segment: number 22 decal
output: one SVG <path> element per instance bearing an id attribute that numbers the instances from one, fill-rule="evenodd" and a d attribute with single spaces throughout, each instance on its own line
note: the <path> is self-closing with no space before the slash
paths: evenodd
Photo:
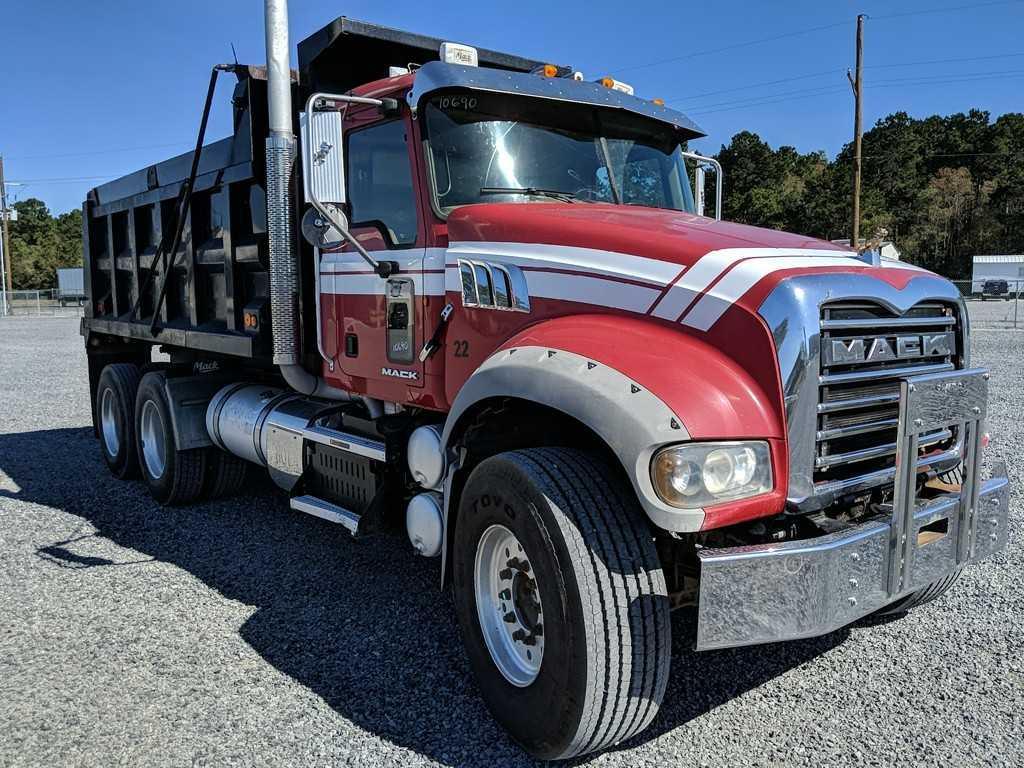
<path id="1" fill-rule="evenodd" d="M 465 340 L 454 340 L 454 356 L 464 358 L 469 356 L 469 342 Z"/>

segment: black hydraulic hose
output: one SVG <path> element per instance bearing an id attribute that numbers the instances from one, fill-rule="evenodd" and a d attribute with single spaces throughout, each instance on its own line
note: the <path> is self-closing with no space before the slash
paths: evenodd
<path id="1" fill-rule="evenodd" d="M 199 166 L 204 139 L 218 75 L 223 71 L 235 71 L 236 65 L 231 64 L 219 64 L 212 69 L 189 176 L 179 192 L 174 236 L 170 248 L 163 251 L 163 279 L 160 292 L 154 307 L 150 327 L 150 334 L 156 336 L 160 310 L 165 300 L 170 274 L 174 267 Z M 139 302 L 144 293 L 140 289 Z M 150 270 L 150 279 L 155 271 Z M 170 253 L 170 262 L 166 261 Z"/>

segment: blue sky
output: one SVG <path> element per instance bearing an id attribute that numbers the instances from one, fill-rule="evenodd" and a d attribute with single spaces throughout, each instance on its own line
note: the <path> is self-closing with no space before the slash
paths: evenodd
<path id="1" fill-rule="evenodd" d="M 996 114 L 1024 109 L 1024 3 L 986 0 L 737 0 L 711 3 L 518 0 L 512 3 L 349 0 L 337 3 L 290 0 L 293 60 L 295 43 L 339 15 L 575 66 L 593 80 L 609 73 L 636 86 L 638 95 L 663 98 L 693 117 L 710 135 L 696 147 L 712 153 L 739 130 L 753 130 L 772 144 L 835 153 L 852 133 L 852 98 L 843 72 L 853 64 L 855 14 L 867 13 L 865 53 L 865 127 L 892 111 L 905 110 L 916 116 L 981 108 Z M 41 197 L 55 213 L 78 207 L 90 186 L 184 151 L 194 139 L 211 64 L 230 60 L 232 42 L 242 63 L 264 62 L 261 0 L 93 1 L 5 2 L 0 28 L 4 76 L 0 80 L 0 146 L 8 179 L 26 182 L 8 189 L 15 198 Z M 229 131 L 228 84 L 222 84 L 211 122 L 211 139 Z"/>

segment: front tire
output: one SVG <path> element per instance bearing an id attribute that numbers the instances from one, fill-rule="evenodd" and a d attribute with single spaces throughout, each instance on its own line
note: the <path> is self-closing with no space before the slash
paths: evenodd
<path id="1" fill-rule="evenodd" d="M 165 388 L 165 373 L 158 371 L 146 373 L 139 385 L 135 408 L 135 433 L 142 476 L 154 499 L 162 505 L 182 505 L 196 500 L 202 494 L 207 463 L 207 452 L 205 448 L 177 450 L 174 437 L 169 404 Z"/>
<path id="2" fill-rule="evenodd" d="M 921 589 L 907 595 L 877 611 L 876 616 L 901 616 L 908 612 L 933 601 L 947 592 L 953 585 L 959 577 L 962 571 L 956 570 L 947 576 Z"/>
<path id="3" fill-rule="evenodd" d="M 651 532 L 631 491 L 600 461 L 577 449 L 545 448 L 513 451 L 487 458 L 472 471 L 461 496 L 455 534 L 453 568 L 456 609 L 469 659 L 484 700 L 498 722 L 531 754 L 542 759 L 563 759 L 601 749 L 631 737 L 648 726 L 658 711 L 667 683 L 670 660 L 669 602 Z M 542 655 L 539 662 L 527 652 Z"/>

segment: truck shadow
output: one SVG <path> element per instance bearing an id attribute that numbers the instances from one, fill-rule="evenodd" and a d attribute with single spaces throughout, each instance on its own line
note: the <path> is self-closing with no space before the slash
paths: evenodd
<path id="1" fill-rule="evenodd" d="M 163 509 L 154 504 L 141 484 L 116 482 L 104 468 L 90 428 L 0 434 L 0 468 L 14 483 L 0 497 L 41 504 L 85 519 L 104 537 L 139 554 L 139 564 L 149 558 L 177 565 L 226 597 L 257 608 L 240 630 L 243 639 L 270 664 L 316 694 L 343 717 L 365 730 L 444 764 L 525 765 L 532 763 L 490 718 L 469 674 L 449 593 L 439 593 L 439 561 L 414 558 L 403 536 L 354 541 L 341 528 L 288 510 L 283 495 L 262 479 L 251 484 L 251 495 L 179 509 Z M 668 732 L 836 646 L 846 635 L 842 632 L 808 641 L 697 654 L 692 651 L 692 617 L 681 611 L 673 619 L 673 664 L 666 701 L 654 726 L 619 748 L 632 747 Z M 76 556 L 72 540 L 42 544 L 36 555 L 63 568 L 70 579 L 83 567 L 106 565 Z"/>

